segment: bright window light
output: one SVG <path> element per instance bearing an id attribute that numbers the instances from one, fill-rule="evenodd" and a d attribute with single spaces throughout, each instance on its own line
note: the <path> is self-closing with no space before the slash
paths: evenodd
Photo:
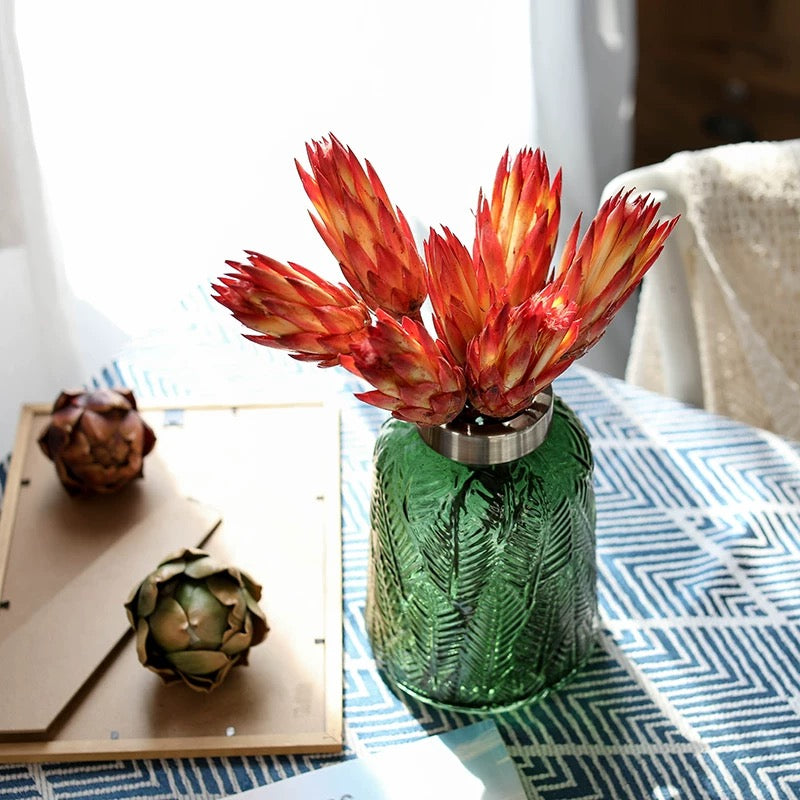
<path id="1" fill-rule="evenodd" d="M 332 132 L 375 166 L 389 192 L 421 236 L 432 226 L 446 223 L 469 243 L 478 187 L 489 187 L 501 152 L 529 144 L 533 124 L 528 0 L 487 3 L 483 0 L 409 0 L 393 4 L 362 0 L 309 0 L 293 2 L 182 0 L 140 0 L 129 2 L 38 0 L 16 6 L 17 30 L 36 141 L 56 243 L 75 292 L 132 334 L 160 325 L 181 297 L 225 270 L 224 259 L 238 259 L 246 247 L 300 263 L 332 278 L 339 275 L 332 257 L 318 239 L 305 210 L 310 206 L 295 173 L 293 158 L 305 159 L 304 142 Z"/>

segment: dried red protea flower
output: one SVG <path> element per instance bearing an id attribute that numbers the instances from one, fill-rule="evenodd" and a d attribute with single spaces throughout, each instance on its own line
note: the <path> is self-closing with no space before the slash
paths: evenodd
<path id="1" fill-rule="evenodd" d="M 38 439 L 38 443 L 46 456 L 54 462 L 59 479 L 70 495 L 108 494 L 118 491 L 133 479 L 143 476 L 143 459 L 153 449 L 156 439 L 154 432 L 138 413 L 132 390 L 121 388 L 86 391 L 62 392 L 55 402 L 49 424 Z"/>
<path id="2" fill-rule="evenodd" d="M 357 398 L 374 406 L 389 410 L 398 419 L 425 425 L 438 425 L 453 419 L 465 405 L 466 396 L 463 370 L 452 361 L 452 357 L 444 345 L 434 340 L 422 325 L 407 317 L 400 323 L 379 310 L 376 324 L 369 328 L 364 338 L 351 354 L 341 357 L 342 366 L 370 383 L 376 390 L 358 394 Z"/>
<path id="3" fill-rule="evenodd" d="M 447 227 L 443 227 L 444 237 L 431 229 L 425 248 L 428 277 L 429 294 L 434 313 L 433 322 L 436 332 L 447 345 L 458 363 L 465 364 L 468 343 L 480 332 L 491 304 L 491 289 L 480 261 L 476 270 L 473 257 L 467 249 Z"/>
<path id="4" fill-rule="evenodd" d="M 488 201 L 480 192 L 476 222 L 475 251 L 480 254 L 489 282 L 493 288 L 504 290 L 508 302 L 513 306 L 519 305 L 543 287 L 549 271 L 557 239 L 560 217 L 560 198 L 562 178 L 560 169 L 551 183 L 546 159 L 542 151 L 523 148 L 510 164 L 508 149 L 501 159 L 497 169 L 491 197 Z"/>
<path id="5" fill-rule="evenodd" d="M 544 289 L 518 306 L 499 304 L 493 307 L 481 332 L 471 341 L 467 358 L 467 377 L 469 398 L 474 408 L 486 416 L 503 419 L 512 417 L 529 406 L 536 394 L 552 382 L 572 361 L 561 358 L 574 343 L 580 329 L 575 302 L 549 285 Z"/>
<path id="6" fill-rule="evenodd" d="M 307 146 L 310 174 L 297 162 L 297 168 L 305 190 L 319 217 L 312 216 L 315 227 L 337 260 L 347 281 L 373 310 L 380 309 L 398 319 L 404 316 L 418 317 L 419 310 L 426 297 L 425 271 L 409 225 L 401 211 L 393 206 L 376 172 L 368 162 L 363 166 L 353 152 L 332 135 L 329 140 L 314 141 Z"/>
<path id="7" fill-rule="evenodd" d="M 574 225 L 552 282 L 576 300 L 582 330 L 566 356 L 572 360 L 581 356 L 599 340 L 616 314 L 632 293 L 660 254 L 668 237 L 678 222 L 678 217 L 663 221 L 656 220 L 660 205 L 648 196 L 634 196 L 633 190 L 625 192 L 621 191 L 604 202 L 578 245 L 579 219 Z"/>
<path id="8" fill-rule="evenodd" d="M 307 270 L 251 254 L 251 266 L 229 262 L 239 273 L 221 278 L 217 299 L 246 325 L 265 335 L 248 337 L 263 345 L 292 349 L 294 357 L 316 361 L 322 366 L 340 364 L 375 387 L 356 397 L 392 412 L 395 417 L 422 425 L 446 424 L 462 412 L 504 419 L 520 413 L 535 396 L 600 339 L 615 314 L 659 255 L 678 218 L 660 222 L 656 201 L 621 192 L 603 204 L 579 244 L 580 217 L 576 222 L 557 267 L 552 264 L 560 220 L 561 171 L 551 179 L 544 153 L 524 147 L 512 160 L 507 150 L 499 162 L 490 196 L 479 193 L 474 238 L 470 251 L 447 227 L 431 231 L 421 260 L 404 216 L 391 202 L 369 161 L 364 168 L 350 149 L 333 136 L 307 145 L 310 172 L 297 165 L 305 189 L 318 215 L 312 217 L 317 230 L 339 262 L 349 287 L 334 287 Z M 436 339 L 425 329 L 419 306 L 429 296 Z"/>
<path id="9" fill-rule="evenodd" d="M 262 335 L 246 335 L 251 341 L 271 347 L 293 351 L 290 355 L 298 360 L 317 362 L 321 367 L 337 365 L 340 354 L 349 352 L 353 342 L 357 341 L 370 320 L 368 309 L 348 286 L 332 284 L 297 264 L 285 264 L 255 252 L 248 252 L 249 263 L 225 262 L 236 271 L 219 278 L 220 283 L 213 285 L 216 300 L 231 310 L 236 320 Z"/>

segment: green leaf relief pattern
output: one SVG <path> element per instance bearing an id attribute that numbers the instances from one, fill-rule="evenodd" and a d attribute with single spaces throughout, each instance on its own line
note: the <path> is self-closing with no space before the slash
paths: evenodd
<path id="1" fill-rule="evenodd" d="M 388 682 L 426 701 L 451 708 L 480 711 L 512 706 L 535 699 L 569 676 L 589 657 L 595 641 L 596 620 L 595 509 L 591 479 L 592 457 L 587 436 L 572 411 L 556 397 L 552 426 L 545 442 L 531 454 L 509 464 L 473 468 L 440 456 L 422 441 L 413 425 L 391 419 L 382 428 L 375 447 L 366 623 L 376 661 Z"/>

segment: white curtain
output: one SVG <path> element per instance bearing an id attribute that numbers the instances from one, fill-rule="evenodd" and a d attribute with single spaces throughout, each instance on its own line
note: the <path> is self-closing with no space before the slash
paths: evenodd
<path id="1" fill-rule="evenodd" d="M 292 160 L 304 158 L 303 143 L 332 131 L 375 165 L 389 192 L 421 235 L 442 222 L 469 241 L 478 187 L 488 187 L 504 149 L 543 145 L 552 166 L 565 166 L 564 219 L 594 214 L 604 179 L 628 167 L 633 0 L 506 0 L 493 4 L 480 0 L 413 0 L 393 5 L 364 0 L 306 0 L 290 3 L 236 0 L 222 6 L 214 0 L 84 0 L 17 3 L 0 0 L 3 102 L 0 156 L 4 189 L 0 211 L 3 281 L 0 297 L 0 453 L 9 449 L 18 404 L 27 400 L 48 400 L 63 386 L 87 381 L 126 340 L 173 324 L 182 299 L 225 269 L 224 259 L 239 257 L 244 248 L 260 250 L 336 277 L 338 269 L 312 229 Z"/>
<path id="2" fill-rule="evenodd" d="M 547 153 L 549 163 L 564 166 L 564 193 L 562 197 L 562 242 L 579 213 L 583 212 L 584 229 L 594 214 L 604 186 L 613 178 L 631 168 L 632 158 L 636 62 L 637 58 L 635 0 L 531 0 L 531 42 L 533 63 L 534 111 L 536 141 Z M 618 315 L 599 344 L 582 359 L 583 364 L 620 377 L 624 374 L 635 314 L 635 302 L 629 302 Z"/>
<path id="3" fill-rule="evenodd" d="M 55 393 L 82 380 L 83 370 L 74 329 L 70 293 L 62 266 L 55 256 L 47 223 L 36 152 L 33 140 L 14 29 L 14 2 L 1 2 L 0 7 L 0 462 L 11 447 L 21 404 L 26 401 L 54 399 Z"/>

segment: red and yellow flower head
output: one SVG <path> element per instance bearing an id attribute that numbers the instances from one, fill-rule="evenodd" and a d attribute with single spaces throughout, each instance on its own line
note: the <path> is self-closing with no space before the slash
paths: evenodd
<path id="1" fill-rule="evenodd" d="M 503 420 L 525 410 L 537 394 L 596 342 L 660 253 L 677 220 L 657 221 L 658 204 L 631 191 L 617 194 L 603 204 L 579 243 L 580 219 L 576 221 L 558 264 L 552 266 L 560 218 L 561 171 L 551 182 L 546 160 L 539 150 L 524 149 L 511 161 L 506 151 L 499 164 L 490 199 L 479 193 L 472 252 L 445 226 L 440 233 L 432 229 L 420 253 L 404 215 L 391 202 L 375 170 L 333 136 L 307 145 L 310 171 L 297 164 L 301 180 L 315 210 L 313 224 L 339 263 L 348 285 L 329 283 L 303 267 L 248 251 L 248 263 L 226 262 L 233 270 L 214 284 L 215 298 L 256 334 L 247 337 L 258 343 L 291 351 L 293 357 L 327 366 L 340 365 L 374 387 L 357 398 L 389 411 L 397 418 L 423 425 L 444 424 L 465 411 Z M 420 309 L 429 297 L 435 338 L 424 326 Z"/>

